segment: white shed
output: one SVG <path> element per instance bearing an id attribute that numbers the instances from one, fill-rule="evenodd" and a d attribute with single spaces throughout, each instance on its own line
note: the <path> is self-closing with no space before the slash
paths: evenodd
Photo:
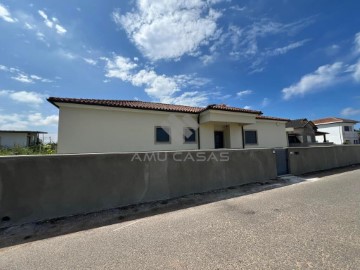
<path id="1" fill-rule="evenodd" d="M 36 131 L 26 131 L 4 130 L 0 130 L 0 148 L 10 148 L 19 146 L 20 147 L 27 147 L 32 146 L 38 144 L 40 140 L 39 135 L 42 134 L 46 134 L 46 132 Z"/>

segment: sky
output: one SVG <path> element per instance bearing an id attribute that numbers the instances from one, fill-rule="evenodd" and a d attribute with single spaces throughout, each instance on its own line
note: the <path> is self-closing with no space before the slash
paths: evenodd
<path id="1" fill-rule="evenodd" d="M 0 129 L 13 130 L 36 130 L 47 131 L 52 139 L 56 140 L 58 117 L 58 109 L 46 101 L 48 96 L 82 98 L 139 100 L 195 106 L 205 106 L 209 104 L 223 104 L 262 111 L 266 115 L 295 119 L 303 118 L 314 119 L 333 116 L 360 120 L 360 1 L 307 0 L 289 1 L 253 0 L 249 1 L 221 0 L 195 0 L 189 1 L 161 0 L 101 1 L 97 0 L 47 1 L 0 0 Z"/>

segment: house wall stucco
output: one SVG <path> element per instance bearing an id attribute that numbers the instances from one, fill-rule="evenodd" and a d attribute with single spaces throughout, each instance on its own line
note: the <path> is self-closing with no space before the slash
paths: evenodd
<path id="1" fill-rule="evenodd" d="M 125 152 L 159 150 L 189 150 L 198 149 L 197 142 L 193 143 L 185 143 L 183 139 L 183 129 L 197 124 L 197 115 L 176 113 L 167 113 L 155 111 L 149 111 L 100 108 L 88 107 L 84 106 L 80 107 L 64 107 L 60 107 L 58 146 L 58 153 L 86 153 L 109 152 Z M 169 126 L 171 129 L 171 143 L 155 143 L 155 126 Z"/>
<path id="2" fill-rule="evenodd" d="M 256 130 L 258 138 L 258 144 L 254 145 L 253 144 L 247 145 L 246 143 L 245 148 L 263 148 L 284 147 L 288 147 L 288 142 L 285 124 L 285 122 L 274 121 L 268 120 L 257 120 L 258 123 L 244 126 L 244 130 Z"/>
<path id="3" fill-rule="evenodd" d="M 284 147 L 288 145 L 284 122 L 255 119 L 255 115 L 241 113 L 238 117 L 232 113 L 225 112 L 225 116 L 230 117 L 231 122 L 215 122 L 203 121 L 199 128 L 200 132 L 200 142 L 197 134 L 195 143 L 184 143 L 183 136 L 183 129 L 193 125 L 197 126 L 198 115 L 194 114 L 163 112 L 93 106 L 61 104 L 59 115 L 58 153 L 91 153 L 149 151 L 193 150 L 198 149 L 200 144 L 200 149 L 214 149 L 214 131 L 224 131 L 224 148 L 243 149 L 242 126 L 246 129 L 256 129 L 258 133 L 258 146 L 251 145 L 246 148 L 261 148 Z M 155 126 L 169 126 L 171 130 L 171 143 L 155 143 Z M 219 111 L 212 115 L 219 121 Z M 242 123 L 232 123 L 236 119 Z M 247 122 L 253 122 L 257 124 L 243 124 Z"/>
<path id="4" fill-rule="evenodd" d="M 14 133 L 0 132 L 0 147 L 8 147 L 10 148 L 16 146 L 24 147 L 27 146 L 27 133 Z"/>
<path id="5" fill-rule="evenodd" d="M 359 140 L 359 136 L 358 136 L 357 132 L 354 131 L 354 124 L 350 123 L 330 123 L 332 124 L 317 125 L 318 129 L 318 131 L 330 133 L 326 135 L 327 141 L 332 142 L 339 145 L 343 144 L 346 140 L 350 140 L 350 144 L 354 144 L 354 140 Z M 353 131 L 344 131 L 344 126 L 351 126 Z"/>

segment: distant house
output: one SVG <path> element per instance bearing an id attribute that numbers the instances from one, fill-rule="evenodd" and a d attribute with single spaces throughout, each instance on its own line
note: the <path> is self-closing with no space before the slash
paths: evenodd
<path id="1" fill-rule="evenodd" d="M 334 117 L 325 118 L 321 119 L 313 120 L 314 123 L 317 127 L 319 131 L 328 133 L 327 137 L 328 141 L 332 142 L 336 144 L 359 144 L 359 137 L 358 133 L 354 129 L 355 124 L 359 123 L 359 121 Z"/>
<path id="2" fill-rule="evenodd" d="M 301 119 L 292 120 L 286 123 L 286 129 L 288 137 L 289 146 L 310 146 L 317 143 L 316 136 L 320 136 L 323 138 L 317 140 L 323 143 L 327 142 L 326 137 L 327 132 L 318 131 L 318 129 L 314 123 L 305 118 Z"/>
<path id="3" fill-rule="evenodd" d="M 35 145 L 39 143 L 40 141 L 39 135 L 42 134 L 46 134 L 46 132 L 36 131 L 24 131 L 4 130 L 0 130 L 0 148 L 10 148 L 18 146 L 23 147 L 27 147 Z"/>
<path id="4" fill-rule="evenodd" d="M 59 98 L 52 97 L 47 100 L 59 109 L 58 153 L 128 152 L 170 150 L 188 150 L 226 148 L 238 149 L 247 148 L 263 148 L 288 147 L 285 124 L 289 119 L 263 116 L 262 112 L 227 106 L 223 104 L 215 104 L 204 107 L 195 107 L 138 101 Z"/>

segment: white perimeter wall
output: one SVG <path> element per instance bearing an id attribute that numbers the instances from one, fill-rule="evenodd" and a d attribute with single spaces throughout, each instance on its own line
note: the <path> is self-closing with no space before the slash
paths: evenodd
<path id="1" fill-rule="evenodd" d="M 170 113 L 155 111 L 147 111 L 88 106 L 76 106 L 70 107 L 61 106 L 60 110 L 59 125 L 58 148 L 58 153 L 77 153 L 126 152 L 158 150 L 189 150 L 198 149 L 197 140 L 196 143 L 183 143 L 183 128 L 191 126 L 191 123 L 197 123 L 197 115 L 176 113 Z M 171 143 L 155 143 L 155 126 L 171 126 Z"/>
<path id="2" fill-rule="evenodd" d="M 25 133 L 4 133 L 0 132 L 0 146 L 3 147 L 9 147 L 20 146 L 22 147 L 27 145 L 27 134 Z"/>
<path id="3" fill-rule="evenodd" d="M 253 124 L 244 126 L 244 131 L 249 130 L 256 130 L 258 138 L 258 144 L 256 145 L 250 144 L 245 146 L 245 148 L 265 148 L 284 147 L 288 147 L 288 142 L 285 124 L 285 122 L 281 122 L 269 120 L 259 120 L 258 118 L 256 124 Z"/>

